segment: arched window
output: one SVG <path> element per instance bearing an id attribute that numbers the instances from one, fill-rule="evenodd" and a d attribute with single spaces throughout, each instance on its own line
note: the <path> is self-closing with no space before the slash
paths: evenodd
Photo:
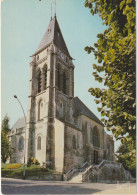
<path id="1" fill-rule="evenodd" d="M 64 71 L 63 76 L 63 93 L 67 94 L 66 93 L 66 75 Z"/>
<path id="2" fill-rule="evenodd" d="M 19 140 L 18 146 L 18 150 L 21 151 L 24 149 L 24 139 L 22 135 Z"/>
<path id="3" fill-rule="evenodd" d="M 44 91 L 46 89 L 47 85 L 47 65 L 44 69 Z"/>
<path id="4" fill-rule="evenodd" d="M 91 127 L 90 134 L 90 142 L 92 145 L 93 141 L 93 131 Z"/>
<path id="5" fill-rule="evenodd" d="M 72 143 L 73 149 L 76 149 L 76 137 L 73 135 Z"/>
<path id="6" fill-rule="evenodd" d="M 63 109 L 63 104 L 64 103 L 60 102 L 60 108 Z"/>
<path id="7" fill-rule="evenodd" d="M 39 71 L 38 78 L 38 93 L 42 92 L 41 91 L 41 71 Z"/>
<path id="8" fill-rule="evenodd" d="M 41 136 L 38 136 L 37 141 L 37 150 L 41 150 Z"/>
<path id="9" fill-rule="evenodd" d="M 41 99 L 38 104 L 38 120 L 44 119 L 43 118 L 43 103 L 42 99 Z"/>
<path id="10" fill-rule="evenodd" d="M 96 126 L 93 128 L 93 145 L 97 147 L 101 146 L 100 145 L 100 140 L 98 130 Z"/>

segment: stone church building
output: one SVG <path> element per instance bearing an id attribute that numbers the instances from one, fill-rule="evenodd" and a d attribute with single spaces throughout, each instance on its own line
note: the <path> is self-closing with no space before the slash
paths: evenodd
<path id="1" fill-rule="evenodd" d="M 93 164 L 99 164 L 103 159 L 106 160 L 114 161 L 114 143 L 113 138 L 104 131 L 104 126 L 102 123 L 94 114 L 78 97 L 74 97 L 74 66 L 72 61 L 73 59 L 70 55 L 59 26 L 56 16 L 51 19 L 45 34 L 36 51 L 32 56 L 32 60 L 30 63 L 30 83 L 29 106 L 25 124 L 24 118 L 19 119 L 12 128 L 10 135 L 11 144 L 15 151 L 10 160 L 12 162 L 23 163 L 24 159 L 24 149 L 26 149 L 26 162 L 30 156 L 37 158 L 41 165 L 43 164 L 59 172 L 64 173 L 74 166 L 80 165 L 86 162 Z M 25 137 L 25 131 L 26 133 L 26 140 Z"/>

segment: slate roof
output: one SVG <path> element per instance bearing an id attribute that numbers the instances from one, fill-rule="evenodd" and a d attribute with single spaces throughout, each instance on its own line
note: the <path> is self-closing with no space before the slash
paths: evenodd
<path id="1" fill-rule="evenodd" d="M 86 105 L 77 97 L 74 98 L 74 102 L 75 110 L 76 114 L 82 114 L 88 117 L 97 122 L 103 126 L 104 126 L 102 122 L 94 115 L 92 111 L 90 111 Z"/>
<path id="2" fill-rule="evenodd" d="M 11 130 L 19 129 L 25 127 L 25 123 L 24 116 L 23 118 L 19 118 L 15 124 L 13 126 Z"/>
<path id="3" fill-rule="evenodd" d="M 51 19 L 45 34 L 44 35 L 34 55 L 38 53 L 38 52 L 42 50 L 52 42 L 60 49 L 66 53 L 67 55 L 71 57 L 68 50 L 65 42 L 60 29 L 59 25 L 57 21 L 56 16 L 55 17 Z"/>

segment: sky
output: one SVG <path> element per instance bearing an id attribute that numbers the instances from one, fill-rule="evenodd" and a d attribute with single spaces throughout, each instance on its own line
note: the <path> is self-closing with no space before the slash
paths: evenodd
<path id="1" fill-rule="evenodd" d="M 10 119 L 10 127 L 12 127 L 18 118 L 24 117 L 20 106 L 16 99 L 14 99 L 13 95 L 17 95 L 26 113 L 27 113 L 29 90 L 30 64 L 31 60 L 31 56 L 36 50 L 46 30 L 51 18 L 51 0 L 4 0 L 1 4 L 1 44 L 1 70 L 2 74 L 1 77 L 2 81 L 1 88 L 1 102 L 2 106 L 1 115 L 2 120 L 6 114 L 6 112 Z M 97 105 L 94 100 L 94 97 L 87 91 L 91 87 L 102 87 L 102 84 L 95 81 L 92 75 L 93 69 L 92 64 L 96 62 L 93 54 L 89 54 L 83 49 L 87 46 L 92 46 L 97 40 L 97 34 L 104 32 L 106 28 L 102 23 L 103 22 L 98 15 L 92 16 L 89 9 L 84 7 L 85 0 L 57 0 L 56 13 L 58 22 L 62 33 L 70 54 L 74 58 L 73 62 L 75 66 L 74 78 L 75 84 L 75 96 L 78 96 L 97 117 L 101 119 L 100 113 L 97 110 Z M 119 142 L 115 143 L 115 148 L 118 148 Z M 53 7 L 53 11 L 52 16 L 54 16 L 54 4 Z"/>

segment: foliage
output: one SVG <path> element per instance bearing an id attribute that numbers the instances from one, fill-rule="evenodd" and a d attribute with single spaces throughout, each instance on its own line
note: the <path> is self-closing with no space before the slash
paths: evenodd
<path id="1" fill-rule="evenodd" d="M 39 161 L 35 158 L 33 160 L 33 164 L 38 165 L 40 165 Z"/>
<path id="2" fill-rule="evenodd" d="M 95 71 L 93 74 L 95 78 L 98 82 L 103 82 L 105 87 L 104 89 L 96 88 L 90 88 L 89 91 L 92 95 L 96 97 L 95 102 L 101 106 L 98 110 L 103 118 L 102 120 L 107 128 L 107 129 L 112 131 L 116 139 L 120 139 L 123 144 L 126 141 L 131 141 L 134 147 L 136 143 L 135 138 L 136 140 L 136 76 L 135 72 L 136 50 L 136 38 L 135 29 L 136 31 L 135 19 L 136 15 L 135 10 L 135 0 L 119 0 L 115 1 L 109 0 L 85 0 L 85 6 L 89 7 L 92 15 L 98 14 L 106 25 L 107 25 L 107 29 L 102 33 L 97 35 L 98 39 L 97 43 L 94 44 L 94 47 L 86 47 L 85 49 L 89 55 L 92 51 L 96 57 L 94 58 L 98 60 L 98 64 L 92 64 Z"/>
<path id="3" fill-rule="evenodd" d="M 17 169 L 13 170 L 15 169 L 8 169 L 8 166 L 13 164 L 6 164 L 2 163 L 2 172 L 1 170 L 2 177 L 15 178 L 22 178 L 23 176 L 23 165 L 21 165 L 21 167 Z M 56 173 L 52 170 L 48 169 L 44 169 L 39 166 L 40 165 L 33 165 L 35 164 L 32 165 L 29 167 L 26 166 L 25 168 L 26 172 L 26 177 L 35 176 L 39 176 L 44 174 L 44 175 L 49 173 L 53 174 Z"/>
<path id="4" fill-rule="evenodd" d="M 15 163 L 17 164 L 12 164 L 7 167 L 9 169 L 17 169 L 21 167 L 21 164 L 19 164 Z"/>
<path id="5" fill-rule="evenodd" d="M 9 125 L 9 117 L 7 115 L 7 113 L 2 121 L 2 130 L 7 134 L 8 134 L 10 130 Z"/>
<path id="6" fill-rule="evenodd" d="M 8 137 L 4 131 L 2 129 L 1 134 L 1 156 L 2 162 L 4 162 L 5 163 L 10 156 L 11 154 L 11 148 L 10 143 L 8 139 Z"/>
<path id="7" fill-rule="evenodd" d="M 33 162 L 33 158 L 32 157 L 28 159 L 27 163 L 27 167 L 30 167 Z"/>
<path id="8" fill-rule="evenodd" d="M 33 164 L 36 165 L 40 165 L 39 161 L 35 158 L 31 157 L 28 159 L 27 166 L 28 167 L 29 167 Z"/>
<path id="9" fill-rule="evenodd" d="M 120 146 L 117 151 L 116 155 L 117 159 L 118 162 L 122 163 L 125 169 L 130 171 L 133 177 L 136 177 L 136 149 L 131 143 L 129 144 L 130 143 L 126 143 L 121 145 Z"/>

